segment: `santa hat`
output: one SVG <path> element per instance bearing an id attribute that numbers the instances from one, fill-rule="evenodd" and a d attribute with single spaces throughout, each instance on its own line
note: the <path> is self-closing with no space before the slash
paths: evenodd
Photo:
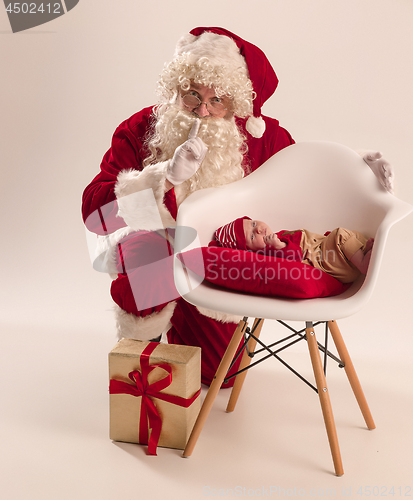
<path id="1" fill-rule="evenodd" d="M 233 221 L 221 227 L 215 231 L 214 236 L 215 240 L 223 247 L 243 250 L 247 250 L 245 234 L 243 224 L 244 219 L 252 220 L 248 217 L 244 216 Z"/>
<path id="2" fill-rule="evenodd" d="M 233 100 L 235 115 L 242 118 L 247 117 L 246 129 L 252 136 L 257 138 L 262 137 L 265 130 L 265 123 L 261 115 L 261 108 L 264 103 L 274 92 L 278 84 L 278 79 L 271 65 L 263 52 L 257 47 L 225 29 L 214 27 L 197 27 L 178 41 L 173 61 L 166 66 L 160 80 L 160 86 L 165 94 L 169 93 L 184 81 L 183 74 L 189 79 L 194 79 L 198 83 L 215 87 L 218 93 L 229 95 Z"/>

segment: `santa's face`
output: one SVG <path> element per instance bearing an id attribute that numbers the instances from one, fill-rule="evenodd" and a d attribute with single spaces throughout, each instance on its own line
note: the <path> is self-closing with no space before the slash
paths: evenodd
<path id="1" fill-rule="evenodd" d="M 197 136 L 204 142 L 208 149 L 207 153 L 200 167 L 192 177 L 180 185 L 175 187 L 175 193 L 178 206 L 189 194 L 199 189 L 223 185 L 241 179 L 245 172 L 243 164 L 246 148 L 244 144 L 245 138 L 237 127 L 233 113 L 228 109 L 224 111 L 222 116 L 211 115 L 207 108 L 207 114 L 202 117 Z M 183 106 L 179 94 L 175 102 L 162 105 L 155 112 L 157 118 L 153 135 L 148 144 L 152 154 L 145 161 L 147 165 L 172 159 L 178 146 L 184 143 L 187 139 L 195 120 L 205 113 L 205 103 L 209 103 L 215 94 L 215 92 L 207 94 L 211 89 L 203 87 L 202 92 L 202 103 L 193 111 Z"/>
<path id="2" fill-rule="evenodd" d="M 191 81 L 190 88 L 187 90 L 179 89 L 178 98 L 178 103 L 181 108 L 196 114 L 198 117 L 205 118 L 211 116 L 215 118 L 229 118 L 232 114 L 232 105 L 231 100 L 228 96 L 217 97 L 215 87 L 207 87 Z"/>

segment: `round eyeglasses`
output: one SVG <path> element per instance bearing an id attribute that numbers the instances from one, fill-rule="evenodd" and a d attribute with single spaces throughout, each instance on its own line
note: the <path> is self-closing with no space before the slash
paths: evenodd
<path id="1" fill-rule="evenodd" d="M 211 115 L 218 115 L 222 113 L 227 110 L 224 104 L 217 98 L 213 98 L 215 99 L 208 102 L 204 102 L 199 99 L 196 95 L 190 94 L 180 95 L 184 105 L 192 111 L 199 107 L 201 104 L 205 104 L 208 111 Z"/>

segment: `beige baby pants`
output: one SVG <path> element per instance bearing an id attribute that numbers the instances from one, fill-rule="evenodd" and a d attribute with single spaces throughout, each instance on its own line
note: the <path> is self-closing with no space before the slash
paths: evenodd
<path id="1" fill-rule="evenodd" d="M 364 235 L 356 231 L 349 230 L 342 228 L 336 228 L 326 236 L 321 235 L 304 230 L 301 240 L 301 246 L 303 253 L 304 261 L 330 274 L 343 283 L 354 282 L 361 273 L 350 261 L 354 254 L 360 249 L 364 250 L 367 239 Z"/>

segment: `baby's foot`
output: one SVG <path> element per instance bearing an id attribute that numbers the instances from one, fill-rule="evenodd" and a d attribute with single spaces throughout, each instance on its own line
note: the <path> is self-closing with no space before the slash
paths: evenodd
<path id="1" fill-rule="evenodd" d="M 361 274 L 367 274 L 368 267 L 370 262 L 371 254 L 371 247 L 365 254 L 360 264 L 359 270 L 363 273 Z"/>
<path id="2" fill-rule="evenodd" d="M 359 249 L 353 256 L 350 260 L 357 268 L 362 274 L 366 274 L 370 262 L 371 254 L 371 247 L 364 255 L 362 249 Z"/>
<path id="3" fill-rule="evenodd" d="M 372 249 L 374 242 L 374 238 L 369 238 L 366 243 L 365 246 L 364 253 L 365 255 L 368 251 Z"/>

